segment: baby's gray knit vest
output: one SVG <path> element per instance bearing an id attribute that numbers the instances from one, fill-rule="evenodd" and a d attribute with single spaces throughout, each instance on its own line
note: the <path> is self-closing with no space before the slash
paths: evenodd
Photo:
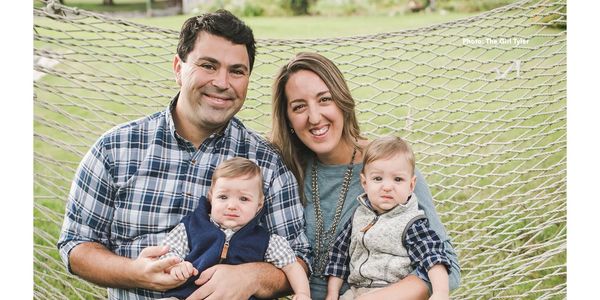
<path id="1" fill-rule="evenodd" d="M 397 206 L 391 210 L 378 216 L 366 205 L 366 193 L 358 197 L 359 205 L 353 217 L 351 242 L 349 252 L 351 258 L 350 265 L 350 275 L 347 281 L 354 287 L 381 287 L 399 281 L 412 271 L 410 259 L 403 243 L 406 230 L 416 219 L 425 218 L 424 212 L 418 209 L 418 201 L 414 193 L 406 204 Z M 374 220 L 375 221 L 368 230 L 364 231 Z"/>

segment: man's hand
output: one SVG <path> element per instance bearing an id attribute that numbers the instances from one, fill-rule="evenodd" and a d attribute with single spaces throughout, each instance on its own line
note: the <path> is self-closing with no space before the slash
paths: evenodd
<path id="1" fill-rule="evenodd" d="M 195 282 L 200 287 L 186 299 L 188 300 L 201 299 L 213 300 L 218 299 L 248 299 L 255 293 L 258 287 L 253 276 L 249 275 L 244 265 L 228 265 L 220 264 L 207 269 L 201 273 L 199 278 Z"/>
<path id="2" fill-rule="evenodd" d="M 151 246 L 142 250 L 138 257 L 134 260 L 132 262 L 131 268 L 137 283 L 137 287 L 159 291 L 165 291 L 169 289 L 174 288 L 182 284 L 182 281 L 172 276 L 168 271 L 175 265 L 180 262 L 179 258 L 175 257 L 160 259 L 160 257 L 168 252 L 168 246 Z"/>

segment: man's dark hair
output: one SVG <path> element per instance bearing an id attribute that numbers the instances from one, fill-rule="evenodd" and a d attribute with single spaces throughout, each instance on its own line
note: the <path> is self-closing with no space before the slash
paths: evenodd
<path id="1" fill-rule="evenodd" d="M 250 65 L 250 72 L 252 71 L 256 50 L 255 45 L 255 41 L 252 30 L 242 21 L 228 11 L 223 9 L 219 9 L 213 13 L 206 13 L 202 15 L 190 18 L 185 21 L 182 27 L 177 48 L 177 53 L 182 61 L 185 62 L 188 54 L 192 51 L 198 34 L 203 31 L 226 39 L 235 44 L 242 44 L 246 46 Z"/>

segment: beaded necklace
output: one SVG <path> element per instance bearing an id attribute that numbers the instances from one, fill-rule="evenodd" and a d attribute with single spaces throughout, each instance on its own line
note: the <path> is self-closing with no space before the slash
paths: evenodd
<path id="1" fill-rule="evenodd" d="M 324 278 L 323 274 L 325 270 L 325 266 L 327 259 L 327 254 L 322 255 L 323 246 L 326 245 L 327 249 L 331 249 L 333 245 L 336 229 L 339 224 L 341 214 L 349 187 L 353 172 L 354 159 L 357 151 L 354 147 L 351 160 L 346 171 L 345 172 L 339 197 L 337 203 L 334 217 L 332 225 L 325 233 L 324 226 L 324 222 L 321 209 L 320 201 L 320 197 L 317 180 L 318 171 L 316 156 L 312 164 L 311 177 L 311 189 L 314 206 L 316 222 L 315 247 L 314 251 L 315 255 L 313 263 L 313 276 Z"/>

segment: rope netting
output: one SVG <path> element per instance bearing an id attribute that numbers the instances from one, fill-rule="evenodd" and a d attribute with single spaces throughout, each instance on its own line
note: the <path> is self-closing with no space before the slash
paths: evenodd
<path id="1" fill-rule="evenodd" d="M 462 268 L 462 284 L 451 296 L 457 299 L 550 299 L 566 297 L 566 0 L 530 0 L 517 2 L 474 17 L 418 29 L 356 37 L 293 40 L 275 39 L 258 39 L 258 52 L 246 102 L 239 115 L 247 126 L 266 135 L 270 128 L 270 90 L 276 70 L 298 51 L 317 51 L 340 65 L 358 103 L 360 124 L 366 135 L 372 138 L 391 133 L 404 137 L 414 146 L 418 166 L 425 175 L 432 191 L 438 212 L 453 240 Z M 171 68 L 179 31 L 155 28 L 68 7 L 53 4 L 41 9 L 34 9 L 34 141 L 34 296 L 39 299 L 70 299 L 106 297 L 104 289 L 67 274 L 56 249 L 67 196 L 76 167 L 84 154 L 101 134 L 115 125 L 164 109 L 177 90 Z"/>

